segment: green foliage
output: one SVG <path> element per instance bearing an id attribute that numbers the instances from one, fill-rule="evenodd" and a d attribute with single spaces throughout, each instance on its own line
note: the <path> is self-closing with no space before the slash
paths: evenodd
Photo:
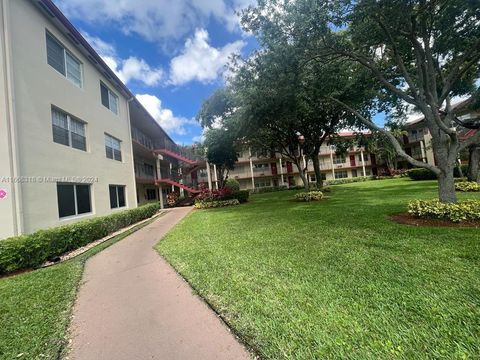
<path id="1" fill-rule="evenodd" d="M 325 184 L 328 185 L 332 185 L 347 184 L 351 183 L 362 182 L 366 181 L 373 180 L 376 178 L 372 176 L 367 176 L 365 177 L 348 178 L 329 180 L 325 181 Z"/>
<path id="2" fill-rule="evenodd" d="M 235 205 L 239 205 L 240 201 L 237 199 L 232 199 L 230 200 L 210 201 L 196 201 L 195 204 L 195 208 L 198 209 L 203 209 L 216 208 L 230 206 Z"/>
<path id="3" fill-rule="evenodd" d="M 267 193 L 281 191 L 289 190 L 290 189 L 286 186 L 278 186 L 274 187 L 268 187 L 256 188 L 250 191 L 253 193 L 259 194 L 263 193 Z M 302 186 L 301 188 L 303 188 Z"/>
<path id="4" fill-rule="evenodd" d="M 240 189 L 240 185 L 239 183 L 236 179 L 230 178 L 228 179 L 227 179 L 225 183 L 225 187 L 229 189 L 233 192 L 241 190 Z"/>
<path id="5" fill-rule="evenodd" d="M 463 181 L 455 183 L 455 188 L 457 191 L 468 192 L 476 192 L 480 191 L 480 183 L 467 181 Z"/>
<path id="6" fill-rule="evenodd" d="M 119 212 L 107 216 L 95 218 L 78 222 L 73 224 L 37 231 L 29 235 L 24 235 L 10 238 L 0 241 L 0 274 L 4 274 L 24 269 L 35 268 L 48 260 L 52 260 L 67 252 L 71 251 L 86 245 L 89 243 L 102 238 L 114 232 L 154 215 L 160 208 L 160 203 L 152 203 L 140 207 Z"/>
<path id="7" fill-rule="evenodd" d="M 322 199 L 324 194 L 320 191 L 310 191 L 308 192 L 304 192 L 296 193 L 294 197 L 296 201 L 307 202 L 314 201 L 318 201 Z"/>
<path id="8" fill-rule="evenodd" d="M 249 197 L 250 193 L 248 190 L 238 190 L 240 191 L 236 191 L 232 192 L 231 196 L 235 199 L 237 199 L 240 203 L 244 203 L 248 202 Z"/>
<path id="9" fill-rule="evenodd" d="M 199 112 L 196 116 L 196 120 L 200 122 L 201 126 L 204 128 L 209 128 L 219 119 L 224 118 L 226 114 L 230 114 L 233 110 L 234 106 L 234 100 L 232 94 L 226 89 L 221 88 L 216 90 L 208 99 L 204 101 Z"/>
<path id="10" fill-rule="evenodd" d="M 457 222 L 476 220 L 480 220 L 480 200 L 471 200 L 455 203 L 443 203 L 437 200 L 417 200 L 409 203 L 408 206 L 408 212 L 413 216 L 423 218 L 446 220 Z"/>
<path id="11" fill-rule="evenodd" d="M 415 168 L 408 170 L 407 174 L 411 179 L 416 181 L 429 180 L 436 180 L 437 178 L 436 174 L 432 171 L 427 169 L 421 168 Z"/>

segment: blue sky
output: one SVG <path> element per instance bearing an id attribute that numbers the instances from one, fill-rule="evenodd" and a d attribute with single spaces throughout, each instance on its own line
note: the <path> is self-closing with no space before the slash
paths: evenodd
<path id="1" fill-rule="evenodd" d="M 223 85 L 225 73 L 225 66 L 231 53 L 247 55 L 256 47 L 255 39 L 247 35 L 240 29 L 238 17 L 234 12 L 251 4 L 254 0 L 142 0 L 130 1 L 108 0 L 53 0 L 56 4 L 81 32 L 107 63 L 139 99 L 151 114 L 177 142 L 187 144 L 200 138 L 202 130 L 194 118 L 203 100 L 209 96 L 214 89 Z"/>

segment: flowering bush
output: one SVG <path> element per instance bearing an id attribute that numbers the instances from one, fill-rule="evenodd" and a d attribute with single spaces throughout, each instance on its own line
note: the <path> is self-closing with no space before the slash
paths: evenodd
<path id="1" fill-rule="evenodd" d="M 319 191 L 311 191 L 307 192 L 303 192 L 295 194 L 295 200 L 300 201 L 306 202 L 313 201 L 318 201 L 322 199 L 323 197 L 323 193 Z"/>
<path id="2" fill-rule="evenodd" d="M 168 194 L 167 195 L 167 204 L 170 206 L 175 206 L 179 198 L 178 194 L 176 192 L 172 192 Z"/>
<path id="3" fill-rule="evenodd" d="M 238 199 L 231 199 L 231 200 L 211 201 L 196 201 L 195 204 L 195 208 L 200 209 L 216 208 L 235 205 L 239 205 L 240 203 Z"/>
<path id="4" fill-rule="evenodd" d="M 476 182 L 463 181 L 461 182 L 455 183 L 455 188 L 457 191 L 468 192 L 476 192 L 480 191 L 480 184 Z"/>
<path id="5" fill-rule="evenodd" d="M 420 200 L 409 202 L 408 209 L 409 214 L 416 217 L 423 218 L 446 220 L 457 222 L 476 220 L 480 220 L 480 200 L 472 200 L 456 203 L 442 203 L 437 200 L 424 201 Z"/>
<path id="6" fill-rule="evenodd" d="M 215 201 L 222 200 L 227 197 L 231 194 L 231 190 L 229 188 L 225 188 L 216 190 L 210 190 L 206 187 L 202 186 L 199 193 L 196 198 L 197 200 L 206 202 L 211 201 Z"/>

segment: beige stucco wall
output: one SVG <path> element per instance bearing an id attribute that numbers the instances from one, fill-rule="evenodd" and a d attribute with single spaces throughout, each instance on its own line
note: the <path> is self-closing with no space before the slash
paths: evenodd
<path id="1" fill-rule="evenodd" d="M 79 217 L 83 219 L 96 215 L 105 215 L 111 213 L 108 188 L 109 184 L 125 185 L 127 193 L 127 207 L 136 207 L 136 202 L 131 145 L 128 121 L 127 99 L 116 92 L 119 97 L 119 115 L 115 114 L 101 104 L 100 93 L 100 80 L 113 87 L 96 69 L 49 21 L 29 0 L 9 0 L 11 25 L 11 34 L 15 103 L 15 120 L 17 125 L 20 171 L 20 175 L 26 177 L 93 177 L 99 179 L 91 185 L 92 214 Z M 28 233 L 40 228 L 50 227 L 78 220 L 79 219 L 59 219 L 55 182 L 30 182 L 21 184 L 24 231 Z M 53 142 L 51 119 L 51 108 L 52 104 L 86 122 L 87 152 L 82 151 Z M 79 88 L 47 64 L 45 32 L 47 28 L 71 52 L 83 63 L 83 88 Z M 122 141 L 122 163 L 106 158 L 104 138 L 106 132 Z"/>

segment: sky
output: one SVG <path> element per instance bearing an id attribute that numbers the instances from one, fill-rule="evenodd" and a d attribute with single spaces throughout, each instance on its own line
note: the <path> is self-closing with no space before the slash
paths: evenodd
<path id="1" fill-rule="evenodd" d="M 254 2 L 253 0 L 97 0 L 53 0 L 56 4 L 124 83 L 128 86 L 144 106 L 178 144 L 190 144 L 201 139 L 202 129 L 195 120 L 195 116 L 204 100 L 217 88 L 223 86 L 227 72 L 225 66 L 232 54 L 240 54 L 247 57 L 256 46 L 255 39 L 241 30 L 236 12 Z"/>

